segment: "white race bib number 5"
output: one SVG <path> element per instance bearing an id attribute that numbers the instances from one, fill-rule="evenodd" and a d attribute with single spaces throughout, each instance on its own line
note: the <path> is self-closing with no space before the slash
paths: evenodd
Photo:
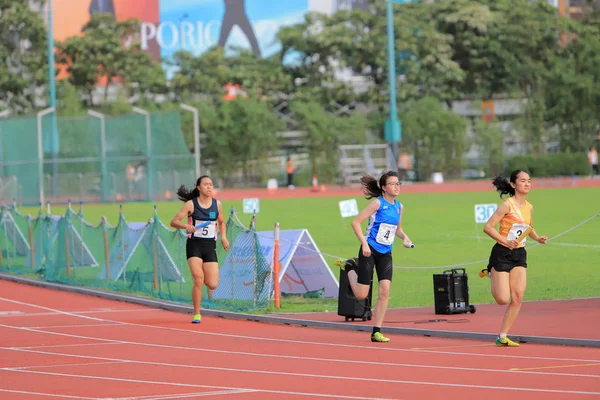
<path id="1" fill-rule="evenodd" d="M 398 226 L 384 223 L 380 223 L 378 231 L 376 237 L 376 242 L 382 244 L 387 245 L 391 245 L 394 241 L 397 227 Z"/>
<path id="2" fill-rule="evenodd" d="M 211 223 L 205 226 L 196 229 L 196 230 L 193 235 L 194 237 L 201 238 L 207 238 L 211 239 L 215 237 L 215 228 L 216 224 L 215 222 L 211 222 Z M 200 222 L 202 221 L 197 221 Z"/>

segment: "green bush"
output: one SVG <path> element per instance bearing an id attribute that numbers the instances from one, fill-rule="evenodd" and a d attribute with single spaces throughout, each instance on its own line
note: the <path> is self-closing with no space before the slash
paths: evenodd
<path id="1" fill-rule="evenodd" d="M 585 153 L 550 153 L 542 156 L 524 155 L 518 155 L 507 160 L 504 171 L 506 177 L 513 171 L 517 169 L 527 170 L 532 176 L 537 177 L 563 176 L 584 175 L 589 174 L 589 164 Z"/>

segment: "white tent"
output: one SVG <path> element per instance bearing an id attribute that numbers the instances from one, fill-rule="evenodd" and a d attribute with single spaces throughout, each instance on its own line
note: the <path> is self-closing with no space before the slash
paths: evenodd
<path id="1" fill-rule="evenodd" d="M 28 242 L 17 225 L 11 213 L 7 211 L 5 211 L 0 214 L 0 232 L 1 236 L 0 239 L 3 244 L 1 247 L 8 251 L 7 246 L 9 241 L 12 245 L 12 251 L 19 256 L 24 256 L 28 255 L 30 251 L 30 247 Z"/>
<path id="2" fill-rule="evenodd" d="M 116 281 L 120 279 L 127 280 L 126 272 L 128 265 L 131 261 L 136 251 L 145 251 L 148 260 L 152 260 L 153 252 L 156 251 L 157 263 L 158 270 L 162 279 L 168 281 L 181 282 L 185 281 L 180 271 L 160 237 L 156 236 L 156 250 L 152 249 L 153 232 L 151 224 L 139 222 L 129 222 L 126 226 L 111 252 L 110 257 L 110 279 Z M 106 275 L 106 264 L 98 275 L 98 279 L 105 279 Z M 144 269 L 151 270 L 150 265 L 144 265 Z M 130 273 L 134 273 L 133 269 Z"/>
<path id="3" fill-rule="evenodd" d="M 52 259 L 61 253 L 62 249 L 58 250 L 58 246 L 64 246 L 64 243 L 58 243 L 61 223 L 66 223 L 64 217 L 58 216 L 50 216 L 48 220 L 44 222 L 43 229 L 35 238 L 35 265 L 38 266 L 45 264 L 48 258 Z M 98 263 L 80 234 L 72 223 L 68 223 L 63 233 L 68 235 L 69 252 L 71 267 L 85 267 L 89 266 L 94 267 L 98 266 Z M 31 254 L 27 254 L 26 266 L 31 266 Z"/>
<path id="4" fill-rule="evenodd" d="M 273 260 L 274 246 L 273 231 L 256 232 L 244 231 L 237 236 L 226 257 L 220 264 L 220 284 L 213 292 L 213 299 L 250 300 L 263 302 L 269 299 L 273 291 Z M 323 297 L 337 297 L 339 292 L 339 284 L 320 252 L 309 232 L 305 229 L 298 230 L 281 230 L 279 260 L 281 264 L 281 269 L 279 277 L 281 294 L 303 294 L 316 291 L 323 291 Z"/>
<path id="5" fill-rule="evenodd" d="M 326 262 L 309 232 L 305 229 L 297 230 L 280 230 L 280 243 L 279 260 L 281 264 L 280 279 L 280 289 L 282 293 L 291 294 L 302 294 L 318 290 L 323 290 L 323 297 L 333 298 L 338 296 L 339 290 L 339 283 Z M 273 231 L 258 232 L 262 250 L 266 258 L 272 264 L 274 249 Z"/>

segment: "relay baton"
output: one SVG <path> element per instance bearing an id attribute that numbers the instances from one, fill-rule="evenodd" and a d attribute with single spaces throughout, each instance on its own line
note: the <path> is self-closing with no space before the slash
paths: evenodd
<path id="1" fill-rule="evenodd" d="M 211 221 L 206 221 L 204 222 L 203 222 L 195 226 L 195 229 L 199 229 L 210 224 Z"/>
<path id="2" fill-rule="evenodd" d="M 403 245 L 405 246 L 403 247 L 410 248 L 415 248 L 415 245 L 412 243 L 407 243 Z"/>
<path id="3" fill-rule="evenodd" d="M 533 228 L 531 225 L 530 227 L 526 229 L 523 233 L 516 238 L 517 242 L 521 242 L 526 236 L 530 234 L 533 229 Z"/>

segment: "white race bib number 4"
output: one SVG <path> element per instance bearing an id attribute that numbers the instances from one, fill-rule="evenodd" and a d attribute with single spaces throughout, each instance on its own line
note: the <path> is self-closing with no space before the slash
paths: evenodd
<path id="1" fill-rule="evenodd" d="M 508 241 L 509 240 L 515 240 L 524 232 L 529 228 L 529 225 L 525 224 L 513 224 L 507 236 Z M 521 244 L 525 244 L 526 240 L 526 238 L 525 238 L 519 243 Z"/>
<path id="2" fill-rule="evenodd" d="M 215 238 L 216 222 L 212 222 L 208 224 L 208 225 L 197 228 L 193 235 L 194 237 L 199 238 L 206 238 L 211 239 Z M 198 223 L 202 221 L 200 221 L 195 222 Z"/>
<path id="3" fill-rule="evenodd" d="M 380 223 L 378 231 L 375 239 L 377 243 L 387 245 L 391 245 L 394 241 L 397 227 L 398 226 L 384 223 Z"/>

